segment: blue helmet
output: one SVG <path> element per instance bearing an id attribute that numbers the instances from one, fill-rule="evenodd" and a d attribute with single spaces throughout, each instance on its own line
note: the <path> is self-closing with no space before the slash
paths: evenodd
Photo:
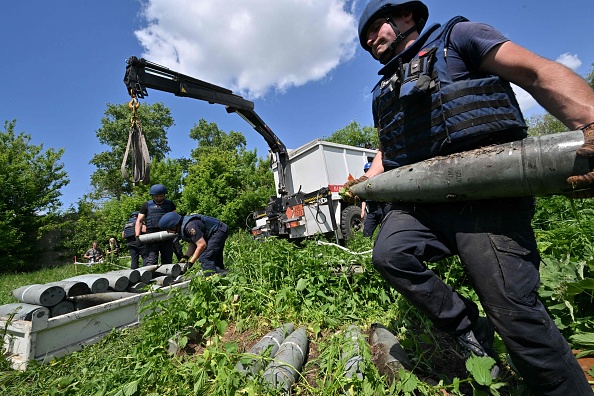
<path id="1" fill-rule="evenodd" d="M 151 186 L 149 191 L 150 195 L 163 195 L 167 194 L 167 189 L 164 185 L 160 184 L 156 184 Z"/>
<path id="2" fill-rule="evenodd" d="M 138 211 L 135 211 L 131 213 L 130 217 L 137 217 L 139 213 Z"/>
<path id="3" fill-rule="evenodd" d="M 176 212 L 167 212 L 159 221 L 158 226 L 163 230 L 172 230 L 176 229 L 178 224 L 179 224 L 182 219 L 182 216 Z"/>
<path id="4" fill-rule="evenodd" d="M 367 51 L 371 53 L 371 49 L 367 44 L 367 31 L 371 24 L 380 16 L 392 14 L 400 8 L 404 6 L 407 6 L 411 8 L 413 12 L 413 16 L 417 25 L 416 28 L 419 33 L 423 28 L 428 18 L 429 14 L 427 6 L 420 1 L 405 1 L 383 0 L 370 0 L 361 16 L 359 21 L 358 32 L 361 46 Z"/>
<path id="5" fill-rule="evenodd" d="M 364 166 L 364 171 L 366 172 L 371 167 L 372 163 L 373 162 L 367 162 Z"/>

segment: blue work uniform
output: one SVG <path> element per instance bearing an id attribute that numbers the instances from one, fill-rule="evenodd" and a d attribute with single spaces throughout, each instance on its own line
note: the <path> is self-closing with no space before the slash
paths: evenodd
<path id="1" fill-rule="evenodd" d="M 540 257 L 531 224 L 535 205 L 533 197 L 524 197 L 452 203 L 390 203 L 375 243 L 373 254 L 373 265 L 392 286 L 432 320 L 436 327 L 453 335 L 463 334 L 471 329 L 479 314 L 476 304 L 457 293 L 424 264 L 458 254 L 487 315 L 503 340 L 516 367 L 527 382 L 538 394 L 561 395 L 592 394 L 592 390 L 565 340 L 538 298 Z M 508 83 L 498 77 L 481 74 L 479 68 L 484 55 L 508 39 L 490 26 L 469 22 L 458 16 L 441 27 L 435 25 L 426 29 L 417 40 L 382 69 L 383 78 L 375 88 L 373 110 L 384 154 L 384 168 L 397 167 L 437 156 L 520 139 L 526 136 L 526 128 L 519 107 Z"/>
<path id="2" fill-rule="evenodd" d="M 223 222 L 215 218 L 199 214 L 192 214 L 183 217 L 180 236 L 185 242 L 196 244 L 202 237 L 206 241 L 207 245 L 205 250 L 201 253 L 198 259 L 204 272 L 217 272 L 217 268 L 222 270 L 225 269 L 223 259 L 223 255 L 225 242 L 228 236 L 228 226 Z"/>

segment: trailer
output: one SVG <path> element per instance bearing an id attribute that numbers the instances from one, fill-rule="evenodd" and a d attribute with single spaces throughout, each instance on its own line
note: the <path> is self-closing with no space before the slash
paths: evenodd
<path id="1" fill-rule="evenodd" d="M 288 191 L 297 192 L 285 197 L 281 196 L 273 197 L 266 208 L 253 213 L 257 225 L 251 229 L 254 237 L 285 235 L 290 239 L 299 239 L 319 234 L 335 234 L 338 241 L 344 241 L 361 228 L 361 207 L 344 202 L 339 195 L 339 190 L 347 180 L 360 177 L 364 174 L 363 168 L 366 163 L 372 161 L 376 154 L 376 150 L 357 147 L 329 142 L 317 139 L 288 152 L 288 159 L 285 170 Z M 277 163 L 273 163 L 272 168 L 277 185 L 279 180 L 279 168 Z"/>

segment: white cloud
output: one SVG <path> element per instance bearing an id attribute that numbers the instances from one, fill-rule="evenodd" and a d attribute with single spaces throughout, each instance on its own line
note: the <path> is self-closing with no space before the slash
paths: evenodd
<path id="1" fill-rule="evenodd" d="M 143 15 L 146 21 L 146 27 L 135 32 L 138 39 L 145 50 L 142 56 L 151 61 L 188 75 L 234 90 L 253 98 L 261 97 L 271 90 L 283 91 L 291 87 L 322 79 L 342 62 L 350 60 L 355 54 L 357 34 L 355 17 L 347 8 L 345 0 L 146 0 Z"/>
<path id="2" fill-rule="evenodd" d="M 575 71 L 582 65 L 582 61 L 579 59 L 577 54 L 564 53 L 557 58 L 556 61 Z"/>

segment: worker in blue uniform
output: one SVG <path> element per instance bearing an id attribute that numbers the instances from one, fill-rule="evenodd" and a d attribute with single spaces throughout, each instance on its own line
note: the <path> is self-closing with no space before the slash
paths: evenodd
<path id="1" fill-rule="evenodd" d="M 360 45 L 382 64 L 380 80 L 374 89 L 372 111 L 380 142 L 379 151 L 365 175 L 344 185 L 345 190 L 389 169 L 448 154 L 521 139 L 527 136 L 526 124 L 510 84 L 515 84 L 526 90 L 540 104 L 569 128 L 584 130 L 585 143 L 576 153 L 583 156 L 594 156 L 594 92 L 585 81 L 563 65 L 543 58 L 512 42 L 493 27 L 457 16 L 442 25 L 425 26 L 429 16 L 428 7 L 421 1 L 370 0 L 359 20 Z M 373 249 L 373 265 L 390 284 L 431 320 L 436 327 L 452 335 L 464 349 L 476 355 L 498 357 L 493 348 L 493 330 L 500 335 L 515 366 L 530 388 L 538 395 L 591 395 L 592 391 L 568 344 L 538 298 L 540 257 L 531 224 L 535 204 L 532 197 L 447 203 L 389 203 Z M 456 292 L 425 265 L 453 255 L 458 255 L 479 298 L 487 318 L 479 316 L 478 305 Z M 574 185 L 592 186 L 592 173 L 567 179 Z M 498 372 L 495 365 L 490 374 L 495 377 Z"/>
<path id="2" fill-rule="evenodd" d="M 159 222 L 159 227 L 163 230 L 178 234 L 180 238 L 188 243 L 188 249 L 185 255 L 187 262 L 191 267 L 197 260 L 200 264 L 204 275 L 212 275 L 217 274 L 223 276 L 228 272 L 224 266 L 223 255 L 225 243 L 228 236 L 228 226 L 223 222 L 218 219 L 212 217 L 199 214 L 191 214 L 187 216 L 182 216 L 175 212 L 171 212 L 164 215 Z"/>
<path id="3" fill-rule="evenodd" d="M 161 184 L 156 184 L 151 186 L 149 192 L 153 199 L 144 202 L 140 209 L 135 227 L 135 236 L 137 239 L 141 235 L 143 224 L 146 228 L 146 233 L 148 234 L 160 231 L 159 224 L 160 219 L 167 213 L 176 212 L 176 205 L 170 200 L 164 198 L 167 193 L 167 188 Z M 158 264 L 160 253 L 161 264 L 171 264 L 173 259 L 174 246 L 172 240 L 168 240 L 155 243 L 146 244 L 146 261 L 145 265 L 153 265 Z"/>

